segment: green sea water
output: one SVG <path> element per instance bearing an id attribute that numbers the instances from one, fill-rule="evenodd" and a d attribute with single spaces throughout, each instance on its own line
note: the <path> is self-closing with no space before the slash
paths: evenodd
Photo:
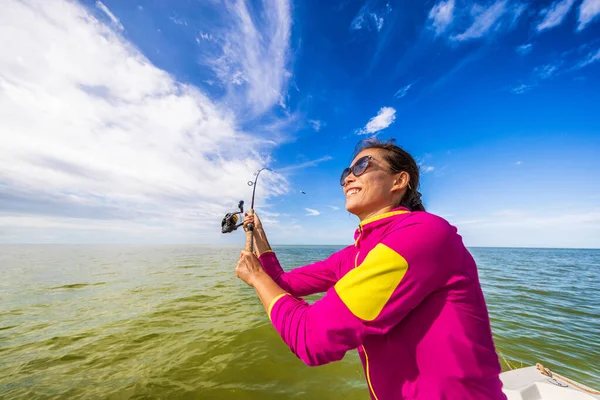
<path id="1" fill-rule="evenodd" d="M 368 399 L 369 395 L 357 354 L 353 350 L 340 362 L 318 367 L 307 367 L 293 355 L 275 332 L 253 290 L 235 277 L 234 270 L 241 248 L 233 246 L 124 246 L 2 245 L 0 251 L 0 398 L 5 399 L 161 399 Z M 600 387 L 600 250 L 519 249 L 473 248 L 489 310 L 496 344 L 504 368 L 526 366 L 541 362 L 555 371 L 593 387 Z M 341 246 L 275 246 L 275 250 L 285 270 L 326 258 Z M 319 298 L 311 295 L 309 302 Z"/>

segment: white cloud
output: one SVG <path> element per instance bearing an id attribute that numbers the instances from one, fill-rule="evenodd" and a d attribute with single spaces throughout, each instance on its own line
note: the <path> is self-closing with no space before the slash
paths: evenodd
<path id="1" fill-rule="evenodd" d="M 340 207 L 328 205 L 330 206 L 327 206 L 334 210 L 336 210 L 336 211 L 340 209 Z"/>
<path id="2" fill-rule="evenodd" d="M 269 211 L 263 208 L 261 208 L 255 213 L 260 214 L 261 218 L 262 216 L 272 218 L 280 217 L 281 215 L 280 213 L 272 212 Z"/>
<path id="3" fill-rule="evenodd" d="M 431 155 L 429 154 L 425 154 L 424 156 L 418 159 L 417 158 L 417 163 L 422 173 L 426 173 L 433 172 L 436 168 L 432 166 L 427 164 L 427 160 L 431 159 Z"/>
<path id="4" fill-rule="evenodd" d="M 414 82 L 413 82 L 399 89 L 394 95 L 394 97 L 398 98 L 402 98 L 405 97 L 410 89 L 414 84 Z"/>
<path id="5" fill-rule="evenodd" d="M 456 41 L 465 41 L 479 38 L 484 36 L 491 31 L 496 31 L 506 24 L 512 28 L 526 7 L 521 4 L 509 5 L 508 0 L 499 0 L 486 8 L 476 4 L 471 8 L 471 16 L 474 18 L 472 24 L 462 33 L 451 36 L 450 39 Z"/>
<path id="6" fill-rule="evenodd" d="M 374 13 L 371 13 L 370 15 L 374 22 L 376 27 L 377 31 L 381 31 L 382 28 L 384 23 L 384 18 Z"/>
<path id="7" fill-rule="evenodd" d="M 516 164 L 517 165 L 521 165 L 522 162 L 521 161 L 517 161 Z"/>
<path id="8" fill-rule="evenodd" d="M 388 14 L 392 10 L 391 6 L 387 2 L 385 9 L 375 12 L 370 10 L 371 6 L 368 1 L 361 8 L 357 14 L 352 20 L 350 25 L 350 29 L 355 30 L 360 30 L 364 28 L 368 28 L 369 30 L 374 29 L 379 32 L 383 28 L 384 22 L 384 16 Z"/>
<path id="9" fill-rule="evenodd" d="M 576 65 L 575 68 L 576 69 L 582 68 L 588 65 L 600 60 L 600 49 L 598 49 L 598 50 L 590 52 L 585 59 Z"/>
<path id="10" fill-rule="evenodd" d="M 276 171 L 281 172 L 285 172 L 293 170 L 296 170 L 308 167 L 313 167 L 318 165 L 319 163 L 329 161 L 333 159 L 333 157 L 329 156 L 325 156 L 318 159 L 314 160 L 307 161 L 302 163 L 280 168 Z"/>
<path id="11" fill-rule="evenodd" d="M 540 12 L 540 16 L 543 16 L 543 20 L 537 25 L 537 30 L 538 32 L 555 27 L 561 24 L 573 5 L 575 0 L 561 0 L 553 2 L 549 7 L 544 9 Z"/>
<path id="12" fill-rule="evenodd" d="M 590 22 L 597 18 L 600 14 L 600 0 L 584 0 L 580 6 L 579 11 L 579 19 L 578 17 L 579 24 L 577 30 L 580 31 L 584 29 Z"/>
<path id="13" fill-rule="evenodd" d="M 249 189 L 246 183 L 255 170 L 270 163 L 268 152 L 272 144 L 239 131 L 231 110 L 215 104 L 196 88 L 177 82 L 167 73 L 155 67 L 128 42 L 96 19 L 77 2 L 32 0 L 28 2 L 8 2 L 0 15 L 0 110 L 0 209 L 5 214 L 44 219 L 50 218 L 85 229 L 91 219 L 110 225 L 116 233 L 125 220 L 135 224 L 138 237 L 158 227 L 174 234 L 183 230 L 204 231 L 209 235 L 220 234 L 217 227 L 224 213 L 234 208 L 236 200 L 249 197 Z M 288 192 L 287 180 L 277 173 L 262 173 L 257 188 L 257 203 L 264 204 L 269 198 Z M 242 142 L 253 142 L 253 147 L 237 146 Z"/>
<path id="14" fill-rule="evenodd" d="M 169 19 L 175 24 L 180 25 L 187 26 L 188 24 L 186 21 L 181 18 L 179 18 L 171 16 Z"/>
<path id="15" fill-rule="evenodd" d="M 207 40 L 211 40 L 213 39 L 212 35 L 209 34 L 202 31 L 200 31 L 199 35 L 201 39 Z M 197 40 L 198 42 L 198 39 Z"/>
<path id="16" fill-rule="evenodd" d="M 312 209 L 308 208 L 305 208 L 305 211 L 308 213 L 305 215 L 310 216 L 315 216 L 320 215 L 320 212 L 317 210 Z"/>
<path id="17" fill-rule="evenodd" d="M 445 31 L 451 24 L 454 18 L 454 14 L 455 0 L 448 0 L 446 1 L 442 1 L 436 4 L 430 11 L 428 16 L 431 26 L 435 31 L 437 36 Z"/>
<path id="18" fill-rule="evenodd" d="M 351 29 L 358 30 L 362 29 L 365 22 L 365 17 L 364 13 L 360 13 L 356 16 L 355 16 L 351 23 Z"/>
<path id="19" fill-rule="evenodd" d="M 379 111 L 377 115 L 369 120 L 365 127 L 356 132 L 359 134 L 369 134 L 378 132 L 390 126 L 395 120 L 395 116 L 396 110 L 391 107 L 382 107 Z"/>
<path id="20" fill-rule="evenodd" d="M 534 74 L 535 74 L 541 79 L 549 79 L 556 75 L 559 69 L 558 65 L 554 64 L 549 64 L 539 67 L 534 68 Z"/>
<path id="21" fill-rule="evenodd" d="M 325 123 L 319 120 L 308 120 L 308 122 L 316 132 L 319 132 L 323 126 L 324 127 L 326 125 Z"/>
<path id="22" fill-rule="evenodd" d="M 515 94 L 522 94 L 530 90 L 534 87 L 534 85 L 522 84 L 519 85 L 511 89 L 511 91 Z"/>
<path id="23" fill-rule="evenodd" d="M 102 2 L 98 0 L 95 4 L 97 8 L 98 8 L 106 14 L 117 28 L 120 30 L 124 30 L 123 26 L 118 19 Z"/>
<path id="24" fill-rule="evenodd" d="M 285 106 L 284 100 L 288 81 L 291 75 L 287 69 L 290 56 L 291 8 L 288 0 L 279 0 L 265 6 L 260 18 L 262 22 L 259 26 L 258 19 L 251 14 L 245 2 L 226 3 L 225 11 L 230 15 L 226 18 L 228 32 L 220 41 L 222 45 L 219 54 L 207 53 L 201 62 L 211 67 L 217 77 L 228 90 L 227 104 L 247 107 L 255 116 L 263 113 L 278 104 Z M 240 105 L 240 99 L 245 103 Z"/>
<path id="25" fill-rule="evenodd" d="M 519 54 L 524 55 L 525 55 L 529 54 L 532 50 L 533 45 L 530 42 L 529 44 L 525 44 L 517 47 L 516 50 Z"/>

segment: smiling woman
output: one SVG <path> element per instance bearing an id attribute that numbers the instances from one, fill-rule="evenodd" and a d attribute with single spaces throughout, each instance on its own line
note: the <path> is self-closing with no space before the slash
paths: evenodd
<path id="1" fill-rule="evenodd" d="M 355 243 L 323 260 L 285 273 L 270 246 L 258 216 L 246 216 L 244 224 L 254 222 L 254 253 L 243 251 L 236 270 L 237 276 L 255 289 L 274 327 L 293 353 L 310 367 L 341 360 L 348 350 L 357 349 L 362 363 L 371 398 L 376 400 L 401 399 L 489 399 L 505 399 L 499 377 L 501 370 L 492 337 L 488 313 L 478 277 L 477 266 L 454 227 L 441 218 L 425 211 L 418 192 L 419 172 L 413 157 L 393 143 L 370 140 L 360 144 L 350 167 L 343 171 L 340 182 L 344 189 L 347 210 L 358 217 L 360 221 L 354 236 Z M 326 291 L 325 297 L 309 305 L 301 297 Z"/>

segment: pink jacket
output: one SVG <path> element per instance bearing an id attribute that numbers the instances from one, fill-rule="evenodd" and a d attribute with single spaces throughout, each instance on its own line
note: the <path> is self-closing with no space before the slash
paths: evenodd
<path id="1" fill-rule="evenodd" d="M 505 400 L 499 375 L 501 370 L 493 341 L 487 309 L 478 278 L 476 265 L 455 228 L 441 218 L 425 212 L 411 212 L 401 207 L 390 212 L 362 222 L 355 233 L 355 244 L 335 253 L 327 259 L 284 273 L 273 251 L 260 255 L 263 268 L 288 293 L 275 298 L 269 308 L 269 316 L 275 328 L 294 354 L 309 366 L 316 366 L 342 359 L 348 350 L 357 349 L 362 362 L 371 397 L 376 400 L 420 399 Z M 299 297 L 326 291 L 325 297 L 310 305 Z"/>

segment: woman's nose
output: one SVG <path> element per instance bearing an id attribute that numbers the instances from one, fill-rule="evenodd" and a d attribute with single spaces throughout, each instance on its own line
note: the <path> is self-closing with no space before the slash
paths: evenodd
<path id="1" fill-rule="evenodd" d="M 348 185 L 347 184 L 355 181 L 356 179 L 356 178 L 351 171 L 346 178 L 344 180 L 344 187 Z"/>

